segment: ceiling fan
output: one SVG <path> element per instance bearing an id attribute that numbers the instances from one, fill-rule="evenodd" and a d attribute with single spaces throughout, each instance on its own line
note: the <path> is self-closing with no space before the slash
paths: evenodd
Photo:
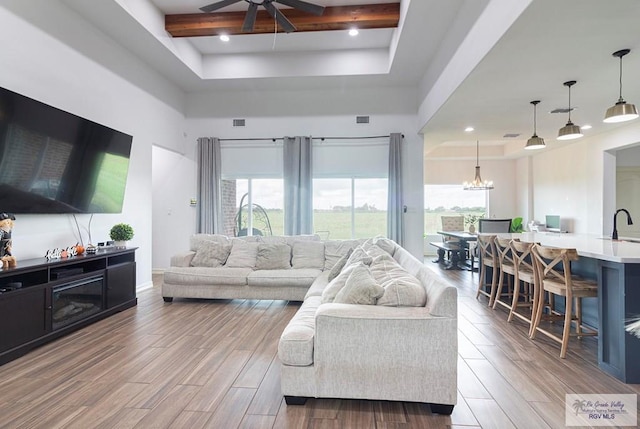
<path id="1" fill-rule="evenodd" d="M 296 28 L 272 3 L 276 2 L 308 13 L 320 16 L 323 14 L 325 7 L 300 0 L 221 0 L 200 8 L 201 11 L 209 13 L 241 1 L 249 2 L 249 7 L 243 23 L 242 32 L 252 32 L 254 28 L 256 19 L 258 6 L 263 6 L 266 10 L 278 23 L 287 33 L 295 31 Z"/>

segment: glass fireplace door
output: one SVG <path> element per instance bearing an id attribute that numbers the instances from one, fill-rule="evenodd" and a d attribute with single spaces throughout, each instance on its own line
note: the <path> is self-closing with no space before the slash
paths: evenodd
<path id="1" fill-rule="evenodd" d="M 98 313 L 103 310 L 103 301 L 104 281 L 102 276 L 87 279 L 83 279 L 75 282 L 59 286 L 53 289 L 53 299 L 52 324 L 53 330 L 56 330 Z"/>

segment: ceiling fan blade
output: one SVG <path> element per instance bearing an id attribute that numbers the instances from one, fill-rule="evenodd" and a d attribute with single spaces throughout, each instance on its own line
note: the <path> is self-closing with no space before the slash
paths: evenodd
<path id="1" fill-rule="evenodd" d="M 249 7 L 242 26 L 242 31 L 248 33 L 252 32 L 254 28 L 257 14 L 258 4 L 254 3 L 250 3 Z"/>
<path id="2" fill-rule="evenodd" d="M 325 7 L 300 0 L 274 0 L 274 1 L 308 13 L 320 16 L 323 14 Z"/>
<path id="3" fill-rule="evenodd" d="M 244 0 L 222 0 L 215 3 L 210 4 L 206 6 L 199 8 L 202 12 L 212 12 L 217 10 L 228 6 L 238 2 L 243 1 Z"/>
<path id="4" fill-rule="evenodd" d="M 271 16 L 275 18 L 278 23 L 284 30 L 284 31 L 288 33 L 296 31 L 296 27 L 283 15 L 281 11 L 277 10 L 270 2 L 266 2 L 262 4 L 264 7 Z"/>

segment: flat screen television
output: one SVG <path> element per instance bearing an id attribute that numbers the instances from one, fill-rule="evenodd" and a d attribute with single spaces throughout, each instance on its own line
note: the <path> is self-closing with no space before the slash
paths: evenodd
<path id="1" fill-rule="evenodd" d="M 80 117 L 0 87 L 0 212 L 19 214 L 86 213 L 121 213 L 127 178 L 132 140 L 132 136 Z"/>

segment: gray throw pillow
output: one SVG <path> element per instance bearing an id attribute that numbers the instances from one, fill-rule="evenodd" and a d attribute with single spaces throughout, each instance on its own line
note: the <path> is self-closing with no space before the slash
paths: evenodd
<path id="1" fill-rule="evenodd" d="M 363 264 L 346 265 L 338 276 L 328 283 L 322 293 L 322 298 L 321 302 L 326 303 L 333 302 L 338 292 L 344 287 L 349 276 L 355 267 Z"/>
<path id="2" fill-rule="evenodd" d="M 341 257 L 334 265 L 331 269 L 328 275 L 328 280 L 329 282 L 336 278 L 340 273 L 343 269 L 346 264 L 347 261 L 351 255 L 353 251 L 353 249 L 349 249 L 346 254 Z"/>
<path id="3" fill-rule="evenodd" d="M 292 255 L 292 264 L 293 268 L 312 268 L 321 270 L 324 268 L 325 256 L 324 243 L 320 241 L 295 241 L 293 246 Z"/>
<path id="4" fill-rule="evenodd" d="M 196 267 L 219 267 L 225 264 L 230 253 L 232 244 L 213 241 L 201 241 L 191 262 L 191 266 Z"/>
<path id="5" fill-rule="evenodd" d="M 291 268 L 291 247 L 286 244 L 267 244 L 261 243 L 258 247 L 258 251 L 256 261 L 256 270 L 262 270 L 287 269 Z"/>
<path id="6" fill-rule="evenodd" d="M 258 248 L 260 243 L 256 242 L 251 242 L 239 239 L 233 239 L 230 253 L 225 266 L 237 268 L 254 268 L 256 263 Z"/>
<path id="7" fill-rule="evenodd" d="M 349 276 L 344 287 L 339 291 L 334 300 L 334 303 L 356 304 L 365 305 L 375 305 L 378 299 L 385 293 L 385 289 L 376 283 L 368 267 L 360 265 L 355 267 Z"/>

